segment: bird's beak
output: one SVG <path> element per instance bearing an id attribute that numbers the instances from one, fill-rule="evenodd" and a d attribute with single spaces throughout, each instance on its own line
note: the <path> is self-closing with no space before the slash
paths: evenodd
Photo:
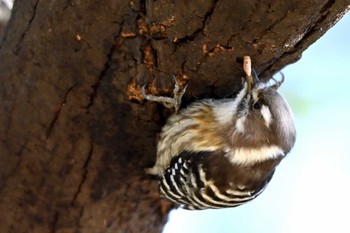
<path id="1" fill-rule="evenodd" d="M 260 82 L 257 75 L 255 71 L 252 67 L 251 62 L 251 58 L 248 56 L 244 56 L 243 59 L 243 69 L 246 74 L 247 90 L 248 95 L 250 93 L 251 93 L 252 88 Z"/>
<path id="2" fill-rule="evenodd" d="M 248 94 L 252 92 L 251 91 L 253 83 L 253 79 L 252 75 L 248 75 L 247 73 L 246 77 L 247 85 L 247 92 Z"/>
<path id="3" fill-rule="evenodd" d="M 247 84 L 247 93 L 251 93 L 252 88 L 260 82 L 260 81 L 256 73 L 255 69 L 252 68 L 252 71 L 250 75 L 247 74 L 246 76 Z"/>

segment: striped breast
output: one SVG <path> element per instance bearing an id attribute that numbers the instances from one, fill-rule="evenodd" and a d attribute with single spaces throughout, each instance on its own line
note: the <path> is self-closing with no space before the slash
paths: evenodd
<path id="1" fill-rule="evenodd" d="M 280 162 L 277 159 L 269 161 L 265 161 L 257 164 L 246 166 L 232 164 L 223 154 L 223 151 L 217 150 L 216 151 L 190 152 L 185 151 L 172 159 L 170 165 L 165 171 L 160 182 L 160 191 L 162 195 L 170 200 L 179 204 L 186 209 L 205 209 L 216 208 L 235 207 L 253 199 L 259 195 L 264 189 L 272 177 L 275 166 Z"/>

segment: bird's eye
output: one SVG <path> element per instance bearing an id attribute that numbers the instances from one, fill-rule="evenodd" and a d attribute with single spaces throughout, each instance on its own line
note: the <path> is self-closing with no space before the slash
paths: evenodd
<path id="1" fill-rule="evenodd" d="M 262 103 L 259 101 L 258 101 L 254 103 L 253 106 L 254 110 L 260 110 L 262 107 Z"/>

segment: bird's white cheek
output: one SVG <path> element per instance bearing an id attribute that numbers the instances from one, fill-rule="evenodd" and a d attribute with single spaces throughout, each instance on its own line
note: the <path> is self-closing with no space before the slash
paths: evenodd
<path id="1" fill-rule="evenodd" d="M 272 121 L 272 115 L 269 109 L 269 107 L 268 107 L 264 105 L 263 105 L 260 111 L 261 111 L 261 114 L 265 122 L 266 127 L 268 127 L 269 128 Z"/>

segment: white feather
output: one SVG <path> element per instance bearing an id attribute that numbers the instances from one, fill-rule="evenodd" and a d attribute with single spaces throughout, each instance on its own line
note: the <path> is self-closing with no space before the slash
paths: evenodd
<path id="1" fill-rule="evenodd" d="M 243 88 L 232 101 L 223 102 L 215 106 L 213 106 L 213 111 L 217 120 L 219 123 L 224 125 L 229 123 L 231 122 L 234 115 L 237 111 L 238 104 L 241 102 L 245 95 L 247 91 L 247 84 L 245 83 Z"/>
<path id="2" fill-rule="evenodd" d="M 266 127 L 268 127 L 269 128 L 272 121 L 272 115 L 269 109 L 269 107 L 268 107 L 264 105 L 263 105 L 261 109 L 262 110 L 260 110 L 265 122 Z"/>
<path id="3" fill-rule="evenodd" d="M 241 118 L 237 119 L 236 123 L 235 127 L 236 125 L 236 131 L 240 133 L 244 133 L 245 129 L 244 125 L 246 118 L 246 116 L 242 116 L 244 117 L 239 117 Z"/>
<path id="4" fill-rule="evenodd" d="M 231 163 L 240 164 L 252 164 L 258 162 L 267 161 L 265 160 L 277 158 L 281 156 L 285 156 L 283 150 L 279 147 L 274 145 L 272 146 L 265 146 L 258 148 L 242 148 L 236 149 L 231 151 L 225 155 L 229 160 Z"/>

